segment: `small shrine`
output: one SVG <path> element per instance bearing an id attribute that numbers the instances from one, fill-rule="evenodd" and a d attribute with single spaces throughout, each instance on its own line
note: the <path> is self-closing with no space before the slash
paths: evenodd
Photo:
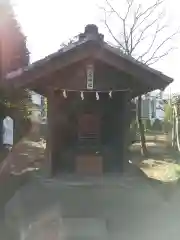
<path id="1" fill-rule="evenodd" d="M 48 127 L 47 140 L 46 170 L 52 175 L 59 173 L 100 174 L 107 172 L 122 172 L 124 164 L 127 160 L 128 140 L 131 118 L 131 100 L 138 96 L 156 89 L 163 89 L 172 82 L 172 79 L 124 54 L 117 48 L 113 47 L 104 41 L 104 36 L 98 32 L 97 26 L 93 25 L 86 25 L 84 33 L 80 34 L 77 42 L 72 43 L 47 57 L 34 63 L 27 67 L 8 74 L 4 80 L 5 86 L 15 88 L 28 88 L 48 98 Z"/>

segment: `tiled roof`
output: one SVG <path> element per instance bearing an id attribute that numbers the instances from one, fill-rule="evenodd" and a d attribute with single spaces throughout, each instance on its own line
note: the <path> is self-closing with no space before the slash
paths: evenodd
<path id="1" fill-rule="evenodd" d="M 89 42 L 94 42 L 99 43 L 101 47 L 110 52 L 134 64 L 147 71 L 157 75 L 158 76 L 164 80 L 168 84 L 172 82 L 173 80 L 165 75 L 161 72 L 154 69 L 138 61 L 132 57 L 125 54 L 117 47 L 115 47 L 111 45 L 104 41 L 104 37 L 103 35 L 98 33 L 98 29 L 97 26 L 93 25 L 87 25 L 85 29 L 85 32 L 79 35 L 79 39 L 78 40 L 67 45 L 62 48 L 61 48 L 56 52 L 49 55 L 44 58 L 33 63 L 28 66 L 13 72 L 8 73 L 5 78 L 6 79 L 10 79 L 15 78 L 22 75 L 25 72 L 32 71 L 30 70 L 35 70 L 36 68 L 40 68 L 44 66 L 47 63 L 60 57 L 70 51 L 82 46 L 83 45 Z"/>

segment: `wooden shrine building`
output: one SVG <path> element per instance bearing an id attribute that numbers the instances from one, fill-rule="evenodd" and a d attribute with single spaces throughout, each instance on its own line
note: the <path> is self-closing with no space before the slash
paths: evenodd
<path id="1" fill-rule="evenodd" d="M 48 100 L 48 124 L 46 170 L 54 174 L 58 172 L 71 172 L 88 174 L 91 173 L 114 172 L 122 171 L 124 161 L 126 160 L 128 144 L 128 135 L 130 126 L 131 114 L 131 100 L 139 95 L 143 94 L 156 89 L 163 89 L 172 82 L 172 79 L 138 62 L 131 57 L 125 55 L 118 49 L 106 43 L 103 35 L 98 33 L 98 28 L 94 25 L 86 25 L 84 33 L 80 34 L 77 42 L 72 43 L 47 57 L 34 63 L 27 67 L 8 74 L 4 80 L 4 86 L 14 88 L 28 88 L 35 91 L 40 94 L 46 96 Z"/>

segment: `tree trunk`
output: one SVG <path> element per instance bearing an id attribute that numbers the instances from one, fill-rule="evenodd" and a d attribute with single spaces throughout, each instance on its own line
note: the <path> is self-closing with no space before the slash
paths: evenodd
<path id="1" fill-rule="evenodd" d="M 174 111 L 175 125 L 175 131 L 176 141 L 177 149 L 180 153 L 180 146 L 179 131 L 179 123 L 178 110 L 176 105 L 174 105 L 173 109 L 174 107 Z"/>
<path id="2" fill-rule="evenodd" d="M 138 106 L 137 117 L 139 128 L 140 135 L 141 149 L 141 154 L 146 157 L 148 155 L 148 151 L 147 149 L 145 136 L 144 131 L 144 127 L 141 116 L 141 107 L 142 99 L 140 95 L 138 98 Z"/>
<path id="3" fill-rule="evenodd" d="M 174 108 L 173 111 L 172 116 L 173 114 L 172 119 L 172 146 L 175 150 L 176 146 L 176 122 Z"/>

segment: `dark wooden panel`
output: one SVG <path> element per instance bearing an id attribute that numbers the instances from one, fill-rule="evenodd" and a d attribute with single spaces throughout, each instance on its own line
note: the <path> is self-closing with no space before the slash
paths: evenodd
<path id="1" fill-rule="evenodd" d="M 147 69 L 139 64 L 139 65 L 136 63 L 125 58 L 121 57 L 119 55 L 105 49 L 100 50 L 102 51 L 97 51 L 96 54 L 96 59 L 105 63 L 108 65 L 113 67 L 120 71 L 126 72 L 127 73 L 133 76 L 133 77 L 147 86 L 147 88 L 151 87 L 154 89 L 160 89 L 165 87 L 173 80 L 160 73 L 155 73 L 155 71 L 151 71 L 151 69 L 147 67 Z M 164 79 L 168 79 L 168 81 L 166 80 Z"/>
<path id="2" fill-rule="evenodd" d="M 85 63 L 83 62 L 79 62 L 81 63 L 76 63 L 76 64 L 60 72 L 56 72 L 53 76 L 50 81 L 47 82 L 47 84 L 54 88 L 66 89 L 75 90 L 85 89 L 86 87 L 86 76 Z"/>
<path id="3" fill-rule="evenodd" d="M 77 156 L 75 162 L 76 160 L 76 173 L 81 174 L 98 174 L 98 175 L 103 173 L 103 160 L 102 156 L 95 155 L 89 154 L 85 154 L 87 155 L 81 155 Z"/>
<path id="4" fill-rule="evenodd" d="M 112 67 L 97 61 L 95 65 L 95 72 L 94 87 L 95 89 L 106 90 L 113 90 L 124 89 L 133 88 L 133 83 L 132 76 L 129 75 L 122 72 L 118 71 Z"/>

